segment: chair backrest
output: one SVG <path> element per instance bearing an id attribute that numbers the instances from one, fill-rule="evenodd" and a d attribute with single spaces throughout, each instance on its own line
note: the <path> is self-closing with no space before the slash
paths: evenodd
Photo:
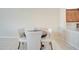
<path id="1" fill-rule="evenodd" d="M 40 48 L 40 43 L 42 32 L 43 31 L 29 31 L 31 32 L 26 32 L 27 45 L 27 49 L 30 50 L 39 50 Z"/>
<path id="2" fill-rule="evenodd" d="M 19 29 L 18 32 L 19 37 L 21 38 L 26 37 L 25 32 L 25 30 L 23 29 Z"/>

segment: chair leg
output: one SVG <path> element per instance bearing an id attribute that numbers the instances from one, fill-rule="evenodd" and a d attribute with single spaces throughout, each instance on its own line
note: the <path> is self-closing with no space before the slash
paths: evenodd
<path id="1" fill-rule="evenodd" d="M 42 41 L 41 43 L 40 50 L 42 50 Z"/>
<path id="2" fill-rule="evenodd" d="M 22 46 L 24 50 L 24 42 L 22 42 Z"/>
<path id="3" fill-rule="evenodd" d="M 40 50 L 42 50 L 44 46 L 42 42 L 41 41 L 41 46 Z"/>
<path id="4" fill-rule="evenodd" d="M 52 42 L 49 43 L 51 47 L 51 51 L 52 49 L 53 51 Z"/>
<path id="5" fill-rule="evenodd" d="M 19 41 L 18 50 L 20 49 L 20 45 L 21 43 Z"/>

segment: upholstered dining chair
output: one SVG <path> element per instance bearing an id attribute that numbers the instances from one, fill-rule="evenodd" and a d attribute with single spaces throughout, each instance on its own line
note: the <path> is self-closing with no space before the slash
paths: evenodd
<path id="1" fill-rule="evenodd" d="M 27 43 L 25 32 L 23 27 L 22 29 L 19 29 L 17 34 L 18 36 L 17 37 L 19 40 L 18 49 L 24 49 L 23 45 L 24 47 L 24 43 Z"/>
<path id="2" fill-rule="evenodd" d="M 47 31 L 42 30 L 44 34 L 43 34 L 41 41 L 41 49 L 42 51 L 44 47 L 45 50 L 53 50 L 52 40 L 51 35 L 52 37 L 52 30 L 50 29 L 45 30 Z M 44 32 L 45 32 L 46 33 L 44 33 Z"/>

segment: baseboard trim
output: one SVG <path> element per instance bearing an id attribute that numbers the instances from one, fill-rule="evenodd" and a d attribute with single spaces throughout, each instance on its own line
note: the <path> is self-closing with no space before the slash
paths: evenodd
<path id="1" fill-rule="evenodd" d="M 0 36 L 0 38 L 18 38 L 15 36 Z"/>

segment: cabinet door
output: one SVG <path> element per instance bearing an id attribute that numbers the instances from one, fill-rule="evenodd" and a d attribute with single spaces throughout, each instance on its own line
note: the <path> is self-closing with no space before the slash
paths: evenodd
<path id="1" fill-rule="evenodd" d="M 76 9 L 67 9 L 66 12 L 66 21 L 69 22 L 78 22 L 79 20 L 79 11 Z"/>

